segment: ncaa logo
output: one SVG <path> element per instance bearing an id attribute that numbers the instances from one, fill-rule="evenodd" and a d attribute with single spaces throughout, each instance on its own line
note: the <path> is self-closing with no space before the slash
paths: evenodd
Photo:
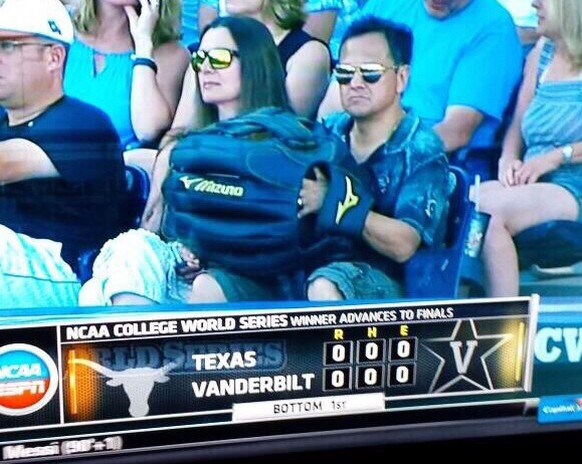
<path id="1" fill-rule="evenodd" d="M 11 416 L 18 416 L 30 414 L 42 408 L 53 398 L 58 386 L 58 370 L 53 360 L 46 352 L 32 345 L 19 344 L 11 344 L 0 347 L 0 414 Z"/>

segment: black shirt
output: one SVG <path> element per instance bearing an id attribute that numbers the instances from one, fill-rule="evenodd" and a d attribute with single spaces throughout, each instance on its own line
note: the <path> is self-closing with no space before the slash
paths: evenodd
<path id="1" fill-rule="evenodd" d="M 32 121 L 9 127 L 6 111 L 0 107 L 0 142 L 17 138 L 29 140 L 39 146 L 48 156 L 61 177 L 25 180 L 0 187 L 0 223 L 18 232 L 37 238 L 48 239 L 63 243 L 62 256 L 75 270 L 78 255 L 82 250 L 99 247 L 108 239 L 117 235 L 121 229 L 124 202 L 125 180 L 123 158 L 118 136 L 109 119 L 103 112 L 92 106 L 70 97 L 63 97 L 49 107 Z"/>
<path id="2" fill-rule="evenodd" d="M 326 43 L 312 36 L 300 28 L 290 30 L 290 31 L 277 46 L 285 74 L 288 61 L 302 46 L 308 42 L 315 41 L 322 43 L 329 52 L 329 48 Z"/>

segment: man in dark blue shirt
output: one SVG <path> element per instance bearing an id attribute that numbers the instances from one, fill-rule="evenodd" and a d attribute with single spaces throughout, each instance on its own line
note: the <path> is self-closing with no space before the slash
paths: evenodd
<path id="1" fill-rule="evenodd" d="M 402 264 L 412 257 L 420 246 L 438 245 L 443 239 L 450 187 L 448 164 L 442 143 L 432 129 L 422 123 L 418 117 L 404 111 L 401 104 L 401 97 L 408 80 L 413 38 L 407 29 L 372 16 L 356 21 L 346 32 L 340 50 L 340 61 L 335 70 L 336 79 L 339 84 L 344 113 L 332 116 L 325 122 L 346 141 L 363 180 L 359 185 L 340 179 L 340 192 L 337 196 L 334 181 L 318 171 L 316 180 L 304 180 L 300 198 L 300 216 L 317 213 L 319 226 L 331 233 L 347 234 L 355 240 L 358 252 L 354 262 L 337 262 L 316 270 L 308 279 L 308 297 L 312 300 L 365 299 L 402 297 Z"/>
<path id="2" fill-rule="evenodd" d="M 98 109 L 63 95 L 62 78 L 67 49 L 73 38 L 73 27 L 67 11 L 58 0 L 6 0 L 0 9 L 0 308 L 65 306 L 76 305 L 80 286 L 75 271 L 78 256 L 83 250 L 97 248 L 120 231 L 125 178 L 123 160 L 118 138 L 110 120 Z"/>

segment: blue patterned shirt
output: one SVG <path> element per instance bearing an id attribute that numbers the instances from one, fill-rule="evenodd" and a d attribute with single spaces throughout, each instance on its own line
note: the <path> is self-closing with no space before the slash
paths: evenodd
<path id="1" fill-rule="evenodd" d="M 374 211 L 386 216 L 405 222 L 416 230 L 425 246 L 439 246 L 443 243 L 448 209 L 448 199 L 454 185 L 449 174 L 448 161 L 441 141 L 431 128 L 410 112 L 403 119 L 390 139 L 359 166 L 371 180 L 375 203 Z M 325 125 L 349 144 L 349 134 L 354 122 L 347 113 L 334 113 L 325 120 Z M 385 268 L 387 258 L 380 255 L 368 247 L 366 261 L 375 261 Z"/>

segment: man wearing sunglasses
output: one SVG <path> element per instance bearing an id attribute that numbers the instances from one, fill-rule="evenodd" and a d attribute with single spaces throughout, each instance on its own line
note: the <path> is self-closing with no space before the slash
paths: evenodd
<path id="1" fill-rule="evenodd" d="M 120 209 L 125 180 L 119 140 L 108 118 L 96 108 L 63 95 L 63 71 L 68 47 L 73 40 L 73 26 L 66 9 L 58 0 L 5 0 L 0 6 L 0 308 L 76 306 L 80 284 L 74 271 L 79 253 L 84 249 L 98 247 L 119 231 Z"/>
<path id="2" fill-rule="evenodd" d="M 520 78 L 522 61 L 522 49 L 511 18 L 507 11 L 495 0 L 368 0 L 363 9 L 363 14 L 370 14 L 406 25 L 411 29 L 414 38 L 411 79 L 402 103 L 431 124 L 443 141 L 446 151 L 450 153 L 464 147 L 477 148 L 494 146 L 495 136 L 514 89 Z M 322 116 L 339 108 L 337 85 L 333 82 L 319 111 Z"/>
<path id="3" fill-rule="evenodd" d="M 393 23 L 370 16 L 353 22 L 342 41 L 339 62 L 335 69 L 344 113 L 330 117 L 326 122 L 348 145 L 356 166 L 351 168 L 358 178 L 328 175 L 316 170 L 316 180 L 305 179 L 300 194 L 300 217 L 314 213 L 321 228 L 332 233 L 352 236 L 356 249 L 356 262 L 336 262 L 316 270 L 308 279 L 308 297 L 312 300 L 364 299 L 382 299 L 402 296 L 402 264 L 410 258 L 420 246 L 430 246 L 442 243 L 449 191 L 449 173 L 447 159 L 441 142 L 434 132 L 415 115 L 405 112 L 401 104 L 401 97 L 408 83 L 412 43 L 410 31 Z"/>

